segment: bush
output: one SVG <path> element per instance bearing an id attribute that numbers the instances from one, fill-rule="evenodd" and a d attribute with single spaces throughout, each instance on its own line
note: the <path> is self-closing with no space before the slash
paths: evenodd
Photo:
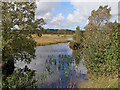
<path id="1" fill-rule="evenodd" d="M 118 24 L 116 23 L 114 23 L 114 29 L 110 32 L 112 32 L 112 35 L 106 31 L 102 30 L 89 30 L 85 31 L 84 45 L 83 52 L 85 60 L 85 62 L 84 62 L 87 68 L 88 72 L 99 74 L 105 74 L 103 73 L 110 74 L 114 72 L 118 73 L 119 64 L 118 59 L 118 50 L 119 52 L 118 47 Z"/>
<path id="2" fill-rule="evenodd" d="M 35 84 L 36 82 L 35 78 L 34 80 L 33 78 L 35 74 L 33 71 L 27 71 L 23 73 L 23 69 L 22 71 L 20 70 L 16 70 L 15 73 L 7 77 L 5 76 L 3 76 L 2 80 L 3 78 L 2 86 L 3 90 L 5 88 L 9 89 L 18 88 L 36 88 Z"/>

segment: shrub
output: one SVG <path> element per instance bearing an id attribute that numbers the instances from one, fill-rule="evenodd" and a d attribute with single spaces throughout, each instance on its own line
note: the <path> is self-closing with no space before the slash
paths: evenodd
<path id="1" fill-rule="evenodd" d="M 15 73 L 7 77 L 3 76 L 2 80 L 3 78 L 2 86 L 3 90 L 4 88 L 11 89 L 15 88 L 13 89 L 18 88 L 36 88 L 35 84 L 36 82 L 35 78 L 34 80 L 33 77 L 35 75 L 34 72 L 30 71 L 25 71 L 27 72 L 21 73 L 24 71 L 16 70 Z"/>
<path id="2" fill-rule="evenodd" d="M 89 30 L 85 32 L 84 45 L 83 52 L 85 60 L 85 62 L 84 62 L 88 70 L 88 72 L 100 74 L 105 74 L 103 73 L 110 74 L 114 72 L 118 73 L 119 64 L 118 59 L 119 61 L 118 56 L 118 50 L 119 52 L 118 47 L 118 24 L 116 23 L 114 23 L 114 29 L 112 31 L 112 35 L 106 31 L 102 30 L 101 31 L 99 30 Z"/>

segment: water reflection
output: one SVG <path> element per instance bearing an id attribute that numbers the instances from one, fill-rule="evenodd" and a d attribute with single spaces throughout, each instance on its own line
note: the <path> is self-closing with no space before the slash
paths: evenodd
<path id="1" fill-rule="evenodd" d="M 34 60 L 29 64 L 27 64 L 23 62 L 17 61 L 15 65 L 16 68 L 24 68 L 26 64 L 31 70 L 36 70 L 36 72 L 35 76 L 38 80 L 36 84 L 38 88 L 45 87 L 55 87 L 53 88 L 60 87 L 67 87 L 70 83 L 72 78 L 72 82 L 74 82 L 77 76 L 80 80 L 81 77 L 83 79 L 85 76 L 87 72 L 85 66 L 79 61 L 81 60 L 79 56 L 79 58 L 76 58 L 76 53 L 80 52 L 78 51 L 74 51 L 68 47 L 68 43 L 59 43 L 59 44 L 44 46 L 40 46 L 36 47 L 36 50 L 35 54 L 36 56 Z M 62 85 L 60 84 L 61 82 L 62 84 Z M 72 83 L 70 84 L 73 85 Z"/>

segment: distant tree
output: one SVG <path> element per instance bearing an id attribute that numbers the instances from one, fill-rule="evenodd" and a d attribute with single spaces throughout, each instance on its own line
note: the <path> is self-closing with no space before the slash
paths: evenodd
<path id="1" fill-rule="evenodd" d="M 64 37 L 66 37 L 67 32 L 68 31 L 64 30 L 63 29 Z"/>
<path id="2" fill-rule="evenodd" d="M 59 28 L 57 32 L 58 36 L 61 34 L 61 30 Z"/>
<path id="3" fill-rule="evenodd" d="M 75 34 L 73 36 L 73 40 L 78 41 L 76 42 L 81 42 L 83 38 L 83 31 L 79 29 L 81 28 L 78 26 L 76 28 Z"/>
<path id="4" fill-rule="evenodd" d="M 80 38 L 79 37 L 80 27 L 78 26 L 77 25 L 75 33 L 76 37 L 76 41 L 79 41 Z"/>

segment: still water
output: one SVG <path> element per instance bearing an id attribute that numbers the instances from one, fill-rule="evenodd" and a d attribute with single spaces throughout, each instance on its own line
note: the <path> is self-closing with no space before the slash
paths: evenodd
<path id="1" fill-rule="evenodd" d="M 36 86 L 39 88 L 51 88 L 64 87 L 64 88 L 69 86 L 70 83 L 76 87 L 78 80 L 82 82 L 86 81 L 87 79 L 85 77 L 87 73 L 86 67 L 84 66 L 82 62 L 78 62 L 83 60 L 75 60 L 75 52 L 77 51 L 72 51 L 74 50 L 70 49 L 68 45 L 70 43 L 61 43 L 57 44 L 44 46 L 38 46 L 35 48 L 36 50 L 35 54 L 36 56 L 29 65 L 23 62 L 22 62 L 17 61 L 15 65 L 16 69 L 19 68 L 24 68 L 26 65 L 29 69 L 34 70 L 35 70 L 35 78 L 37 79 Z"/>

